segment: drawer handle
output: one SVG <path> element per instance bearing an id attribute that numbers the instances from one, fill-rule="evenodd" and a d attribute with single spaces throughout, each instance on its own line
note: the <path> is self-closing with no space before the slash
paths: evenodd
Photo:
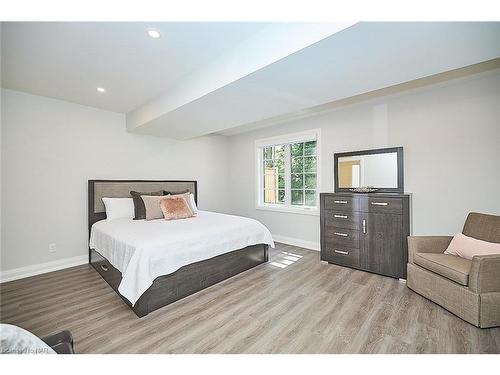
<path id="1" fill-rule="evenodd" d="M 348 202 L 344 200 L 335 200 L 334 203 L 337 204 L 347 204 Z"/>
<path id="2" fill-rule="evenodd" d="M 335 235 L 343 237 L 348 237 L 348 234 L 339 232 L 334 232 Z"/>
<path id="3" fill-rule="evenodd" d="M 340 254 L 344 255 L 348 255 L 349 253 L 349 252 L 337 250 L 334 250 L 334 252 Z"/>
<path id="4" fill-rule="evenodd" d="M 386 202 L 371 202 L 371 205 L 382 206 L 386 206 L 389 204 Z"/>
<path id="5" fill-rule="evenodd" d="M 340 215 L 334 214 L 334 217 L 337 218 L 347 219 L 349 217 L 346 215 Z"/>
<path id="6" fill-rule="evenodd" d="M 108 266 L 103 264 L 103 265 L 100 266 L 103 271 L 107 272 L 109 268 L 108 267 Z"/>

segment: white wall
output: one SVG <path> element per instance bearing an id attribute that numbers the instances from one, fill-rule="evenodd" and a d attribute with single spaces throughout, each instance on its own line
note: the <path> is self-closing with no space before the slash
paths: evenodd
<path id="1" fill-rule="evenodd" d="M 233 213 L 252 217 L 261 221 L 276 235 L 298 239 L 302 242 L 314 244 L 319 243 L 319 216 L 312 216 L 255 210 L 254 140 L 308 129 L 321 128 L 322 192 L 333 192 L 333 154 L 337 152 L 395 146 L 403 146 L 405 162 L 405 190 L 413 194 L 412 201 L 413 234 L 453 234 L 461 230 L 466 215 L 470 210 L 500 215 L 500 69 L 369 101 L 341 108 L 328 113 L 234 136 L 230 139 L 231 171 L 231 205 Z"/>
<path id="2" fill-rule="evenodd" d="M 127 133 L 124 115 L 47 98 L 8 90 L 2 90 L 2 199 L 2 238 L 1 266 L 3 271 L 87 254 L 87 179 L 198 179 L 200 208 L 217 211 L 228 211 L 227 157 L 228 149 L 227 138 L 222 136 L 209 136 L 186 142 L 174 141 L 168 139 Z M 48 243 L 57 243 L 57 253 L 48 253 Z"/>
<path id="3" fill-rule="evenodd" d="M 87 255 L 87 180 L 95 178 L 109 179 L 154 178 L 196 179 L 199 183 L 199 208 L 243 215 L 260 219 L 275 235 L 297 239 L 305 245 L 317 245 L 319 238 L 319 216 L 314 216 L 255 210 L 255 161 L 254 140 L 321 127 L 321 192 L 333 191 L 333 154 L 337 152 L 391 146 L 403 146 L 405 154 L 405 187 L 413 196 L 413 233 L 418 234 L 451 234 L 460 231 L 467 212 L 472 210 L 500 214 L 500 122 L 500 69 L 477 75 L 344 107 L 331 112 L 231 137 L 211 136 L 184 142 L 126 133 L 124 115 L 8 90 L 1 91 L 2 119 L 1 156 L 2 201 L 1 224 L 1 271 L 78 257 Z M 48 253 L 49 243 L 57 243 L 57 253 Z"/>

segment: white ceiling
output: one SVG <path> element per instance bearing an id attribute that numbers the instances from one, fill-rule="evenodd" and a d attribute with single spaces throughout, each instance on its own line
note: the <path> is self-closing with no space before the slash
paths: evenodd
<path id="1" fill-rule="evenodd" d="M 255 123 L 272 125 L 272 119 L 308 112 L 319 106 L 500 57 L 500 23 L 421 23 L 298 24 L 294 23 L 164 23 L 156 24 L 134 23 L 4 23 L 2 30 L 2 86 L 8 88 L 126 113 L 128 131 L 180 139 L 187 139 L 211 133 L 234 134 L 251 128 Z M 149 26 L 159 29 L 164 34 L 160 40 L 151 40 L 144 32 Z M 104 95 L 96 92 L 96 86 L 104 86 L 108 91 Z"/>
<path id="2" fill-rule="evenodd" d="M 266 23 L 186 23 L 86 22 L 3 22 L 2 27 L 2 87 L 60 99 L 104 109 L 126 113 L 168 90 L 185 76 L 216 59 L 227 50 L 235 47 L 270 24 Z M 162 33 L 162 39 L 154 40 L 146 35 L 147 28 L 154 28 Z M 107 89 L 104 95 L 96 92 L 98 85 Z"/>
<path id="3" fill-rule="evenodd" d="M 359 23 L 330 36 L 207 94 L 202 95 L 188 103 L 174 108 L 163 107 L 164 111 L 157 111 L 156 116 L 144 119 L 128 129 L 135 132 L 183 139 L 187 139 L 210 133 L 233 134 L 236 127 L 239 132 L 245 131 L 245 124 L 250 129 L 255 123 L 292 113 L 299 114 L 311 108 L 392 86 L 476 64 L 500 57 L 500 23 Z"/>

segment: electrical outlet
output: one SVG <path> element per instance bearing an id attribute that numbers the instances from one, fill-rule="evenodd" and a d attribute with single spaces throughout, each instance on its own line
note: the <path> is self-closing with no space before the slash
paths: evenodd
<path id="1" fill-rule="evenodd" d="M 50 253 L 53 253 L 57 251 L 56 244 L 54 243 L 50 243 L 52 244 L 49 244 L 48 248 Z"/>

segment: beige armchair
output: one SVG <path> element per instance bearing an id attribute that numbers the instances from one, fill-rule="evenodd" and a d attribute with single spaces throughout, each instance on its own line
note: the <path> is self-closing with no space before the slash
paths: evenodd
<path id="1" fill-rule="evenodd" d="M 451 236 L 409 236 L 408 244 L 407 286 L 411 289 L 445 308 L 461 318 L 481 328 L 500 326 L 500 255 L 474 256 L 472 261 L 444 253 L 452 238 Z M 489 215 L 477 213 L 469 213 L 463 229 L 464 235 L 486 241 L 500 243 L 500 216 Z"/>

